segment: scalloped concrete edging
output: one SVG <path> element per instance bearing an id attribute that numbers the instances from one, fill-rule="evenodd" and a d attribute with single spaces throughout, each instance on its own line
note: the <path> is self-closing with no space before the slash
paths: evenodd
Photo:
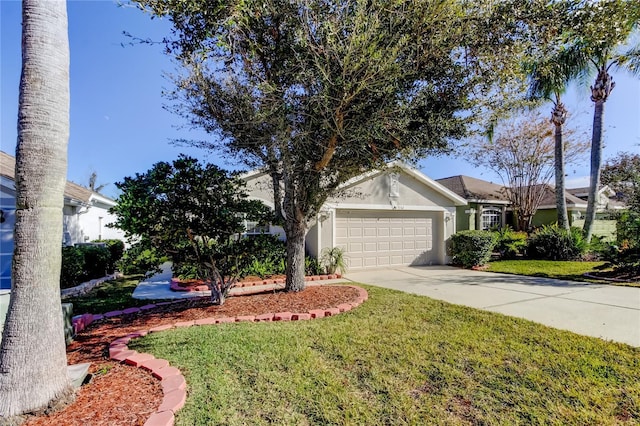
<path id="1" fill-rule="evenodd" d="M 345 303 L 333 308 L 311 310 L 303 313 L 282 312 L 257 315 L 214 318 L 207 318 L 191 321 L 185 321 L 153 327 L 148 330 L 140 330 L 114 340 L 109 346 L 109 355 L 110 359 L 149 371 L 155 378 L 161 381 L 163 393 L 163 399 L 156 412 L 149 417 L 143 426 L 173 426 L 175 421 L 175 413 L 183 407 L 186 401 L 186 381 L 180 370 L 170 365 L 168 361 L 156 358 L 151 354 L 139 353 L 128 348 L 128 343 L 133 339 L 145 336 L 149 333 L 158 332 L 175 328 L 242 322 L 296 321 L 316 319 L 333 316 L 349 311 L 360 305 L 369 298 L 366 290 L 358 286 L 348 285 L 346 286 L 356 289 L 359 293 L 354 302 Z M 130 308 L 119 311 L 115 311 L 100 315 L 85 314 L 78 317 L 78 327 L 80 332 L 92 322 L 103 318 L 142 312 L 160 306 L 184 301 L 177 301 L 146 305 L 140 308 Z M 74 331 L 77 324 L 74 320 Z"/>

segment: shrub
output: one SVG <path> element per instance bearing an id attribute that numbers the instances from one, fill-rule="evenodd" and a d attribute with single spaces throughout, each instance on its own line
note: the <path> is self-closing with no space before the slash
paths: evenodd
<path id="1" fill-rule="evenodd" d="M 82 282 L 81 279 L 83 275 L 84 267 L 84 257 L 82 252 L 76 247 L 62 247 L 62 263 L 60 280 L 61 288 L 66 288 L 73 287 Z"/>
<path id="2" fill-rule="evenodd" d="M 147 276 L 160 271 L 159 266 L 166 261 L 166 258 L 161 257 L 156 251 L 145 244 L 140 242 L 133 245 L 126 250 L 121 258 L 116 264 L 118 270 L 126 275 L 142 274 Z"/>
<path id="3" fill-rule="evenodd" d="M 240 272 L 240 276 L 247 276 L 254 275 L 262 278 L 271 275 L 285 274 L 286 243 L 279 240 L 277 236 L 268 234 L 263 234 L 241 239 L 237 243 L 238 253 L 242 253 Z"/>
<path id="4" fill-rule="evenodd" d="M 509 225 L 495 231 L 496 242 L 494 250 L 500 253 L 500 257 L 503 259 L 513 259 L 522 254 L 527 245 L 527 234 L 524 232 L 515 232 Z"/>
<path id="5" fill-rule="evenodd" d="M 537 230 L 530 236 L 527 247 L 527 252 L 528 256 L 535 259 L 558 260 L 574 260 L 580 257 L 586 249 L 586 243 L 582 234 L 582 230 L 578 228 L 572 228 L 568 231 L 555 225 L 545 225 Z"/>
<path id="6" fill-rule="evenodd" d="M 327 248 L 323 249 L 321 259 L 321 263 L 325 268 L 326 272 L 329 274 L 335 274 L 339 270 L 341 274 L 347 269 L 346 258 L 345 260 L 344 250 L 340 247 L 335 247 L 331 248 Z"/>
<path id="7" fill-rule="evenodd" d="M 491 256 L 495 243 L 495 237 L 493 233 L 489 231 L 473 230 L 465 230 L 457 233 L 452 236 L 452 254 L 454 263 L 461 265 L 466 268 L 470 268 L 476 266 L 481 266 L 487 263 Z"/>
<path id="8" fill-rule="evenodd" d="M 61 288 L 67 288 L 75 286 L 81 283 L 92 279 L 104 277 L 107 273 L 110 261 L 110 253 L 107 247 L 98 245 L 82 245 L 71 247 L 62 247 L 62 264 L 60 280 Z"/>
<path id="9" fill-rule="evenodd" d="M 324 273 L 324 269 L 320 262 L 317 258 L 309 256 L 305 256 L 305 275 L 320 275 Z"/>
<path id="10" fill-rule="evenodd" d="M 125 246 L 124 242 L 118 239 L 105 239 L 103 240 L 96 240 L 93 242 L 100 243 L 105 243 L 110 253 L 110 259 L 108 268 L 109 272 L 113 272 L 116 270 L 116 266 L 119 260 L 124 256 Z"/>

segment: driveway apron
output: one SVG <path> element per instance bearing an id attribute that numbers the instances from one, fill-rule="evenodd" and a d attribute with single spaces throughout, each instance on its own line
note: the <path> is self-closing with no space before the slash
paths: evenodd
<path id="1" fill-rule="evenodd" d="M 593 284 L 553 279 L 474 271 L 445 266 L 429 266 L 425 267 L 395 267 L 387 269 L 374 269 L 348 272 L 345 278 L 352 281 L 398 290 L 449 302 L 526 319 L 556 328 L 567 330 L 580 334 L 628 344 L 640 348 L 640 288 Z"/>

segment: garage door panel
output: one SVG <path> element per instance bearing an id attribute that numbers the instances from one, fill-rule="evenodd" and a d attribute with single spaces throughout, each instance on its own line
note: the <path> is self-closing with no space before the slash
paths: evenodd
<path id="1" fill-rule="evenodd" d="M 348 234 L 350 238 L 357 238 L 362 237 L 362 228 L 357 226 L 359 224 L 350 223 L 350 227 L 348 231 Z"/>
<path id="2" fill-rule="evenodd" d="M 376 242 L 365 242 L 364 245 L 364 251 L 367 252 L 372 252 L 377 253 L 378 249 L 377 244 Z"/>
<path id="3" fill-rule="evenodd" d="M 403 247 L 403 242 L 401 241 L 390 241 L 390 251 L 401 251 Z"/>
<path id="4" fill-rule="evenodd" d="M 348 248 L 349 252 L 357 253 L 361 253 L 363 250 L 363 244 L 359 242 L 351 242 L 348 244 Z"/>
<path id="5" fill-rule="evenodd" d="M 441 213 L 427 212 L 395 211 L 358 211 L 338 210 L 336 220 L 336 244 L 347 248 L 345 257 L 350 268 L 354 269 L 370 267 L 428 264 L 439 261 L 439 255 L 433 248 L 439 244 L 433 244 L 434 224 L 439 223 L 437 218 L 442 217 Z"/>
<path id="6" fill-rule="evenodd" d="M 377 235 L 377 228 L 375 227 L 370 227 L 368 226 L 363 229 L 363 236 L 366 237 L 376 237 Z"/>
<path id="7" fill-rule="evenodd" d="M 375 256 L 371 256 L 373 257 L 366 257 L 363 259 L 363 263 L 364 267 L 374 267 L 378 266 L 377 263 L 377 257 Z"/>

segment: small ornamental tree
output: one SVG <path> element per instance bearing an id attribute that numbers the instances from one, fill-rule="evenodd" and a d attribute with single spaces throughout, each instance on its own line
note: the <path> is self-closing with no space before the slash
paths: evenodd
<path id="1" fill-rule="evenodd" d="M 243 191 L 244 181 L 211 164 L 203 165 L 193 158 L 182 155 L 172 163 L 162 162 L 156 164 L 146 173 L 127 178 L 115 185 L 123 192 L 118 199 L 118 204 L 110 210 L 119 218 L 113 225 L 125 231 L 127 237 L 141 240 L 172 261 L 174 272 L 189 270 L 192 277 L 204 280 L 212 292 L 212 302 L 222 304 L 228 291 L 236 282 L 245 256 L 237 242 L 245 228 L 245 220 L 260 221 L 269 221 L 270 211 L 262 202 L 247 199 L 247 194 Z"/>

